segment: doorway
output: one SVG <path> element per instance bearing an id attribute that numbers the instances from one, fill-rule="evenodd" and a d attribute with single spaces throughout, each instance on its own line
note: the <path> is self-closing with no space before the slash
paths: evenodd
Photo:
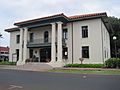
<path id="1" fill-rule="evenodd" d="M 51 49 L 49 48 L 42 48 L 44 49 L 40 49 L 40 62 L 50 62 L 51 60 Z"/>

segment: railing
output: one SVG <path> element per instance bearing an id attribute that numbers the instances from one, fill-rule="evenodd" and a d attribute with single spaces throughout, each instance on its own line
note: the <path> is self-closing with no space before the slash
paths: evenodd
<path id="1" fill-rule="evenodd" d="M 39 39 L 35 39 L 28 41 L 28 44 L 44 44 L 51 43 L 51 38 L 45 39 L 41 38 Z"/>
<path id="2" fill-rule="evenodd" d="M 30 47 L 35 45 L 39 46 L 37 45 L 41 46 L 39 45 L 45 46 L 43 45 L 47 46 L 45 45 L 51 45 L 51 38 L 43 39 L 45 38 L 41 38 L 39 39 L 35 39 L 28 41 L 28 42 L 27 46 L 31 46 Z M 65 45 L 66 45 L 65 39 L 62 39 L 62 44 Z M 57 38 L 56 40 L 56 45 L 57 43 Z"/>

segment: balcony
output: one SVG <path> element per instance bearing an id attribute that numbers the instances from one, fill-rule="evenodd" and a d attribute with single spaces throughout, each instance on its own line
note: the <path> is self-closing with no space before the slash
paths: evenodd
<path id="1" fill-rule="evenodd" d="M 39 39 L 35 39 L 28 41 L 27 47 L 29 48 L 32 47 L 30 48 L 35 47 L 42 47 L 51 46 L 51 38 L 45 39 L 41 38 Z"/>
<path id="2" fill-rule="evenodd" d="M 33 39 L 33 40 L 28 41 L 27 46 L 28 48 L 37 48 L 37 47 L 50 47 L 51 46 L 51 38 L 47 38 L 48 39 L 40 38 L 40 39 Z M 62 39 L 62 44 L 64 46 L 66 45 L 65 39 Z M 56 41 L 56 45 L 57 45 L 57 41 Z M 56 39 L 57 40 L 57 39 Z"/>

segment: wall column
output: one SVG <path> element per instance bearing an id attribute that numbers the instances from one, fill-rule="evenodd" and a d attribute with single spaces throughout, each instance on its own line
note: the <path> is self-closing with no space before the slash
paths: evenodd
<path id="1" fill-rule="evenodd" d="M 28 53 L 27 45 L 28 35 L 28 28 L 24 28 L 24 44 L 23 57 L 23 64 L 25 64 L 25 61 L 28 57 L 27 53 Z"/>
<path id="2" fill-rule="evenodd" d="M 56 39 L 56 23 L 51 23 L 52 27 L 52 40 L 51 53 L 51 62 L 55 62 L 56 60 L 56 43 L 55 45 Z"/>
<path id="3" fill-rule="evenodd" d="M 57 22 L 58 26 L 57 29 L 58 27 L 57 32 L 57 59 L 58 61 L 62 61 L 62 22 Z"/>
<path id="4" fill-rule="evenodd" d="M 23 58 L 23 28 L 20 28 L 20 38 L 19 51 L 19 59 L 17 63 L 17 65 L 21 65 Z"/>

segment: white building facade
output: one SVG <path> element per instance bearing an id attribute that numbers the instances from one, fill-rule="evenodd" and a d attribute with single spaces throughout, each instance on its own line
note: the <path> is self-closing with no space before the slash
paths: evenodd
<path id="1" fill-rule="evenodd" d="M 110 54 L 110 43 L 109 28 L 106 22 L 107 14 L 105 13 L 99 13 L 80 15 L 72 16 L 68 17 L 66 16 L 62 13 L 63 14 L 59 14 L 51 16 L 36 19 L 15 23 L 14 25 L 18 26 L 15 28 L 6 29 L 5 31 L 10 32 L 10 53 L 9 60 L 12 61 L 17 61 L 17 65 L 22 65 L 28 62 L 46 63 L 54 67 L 60 67 L 65 65 L 66 64 L 76 63 L 80 63 L 80 58 L 84 59 L 83 63 L 91 63 L 89 64 L 97 63 L 95 64 L 103 63 L 108 59 L 111 57 Z M 13 60 L 12 59 L 13 54 L 17 54 L 17 58 Z"/>

